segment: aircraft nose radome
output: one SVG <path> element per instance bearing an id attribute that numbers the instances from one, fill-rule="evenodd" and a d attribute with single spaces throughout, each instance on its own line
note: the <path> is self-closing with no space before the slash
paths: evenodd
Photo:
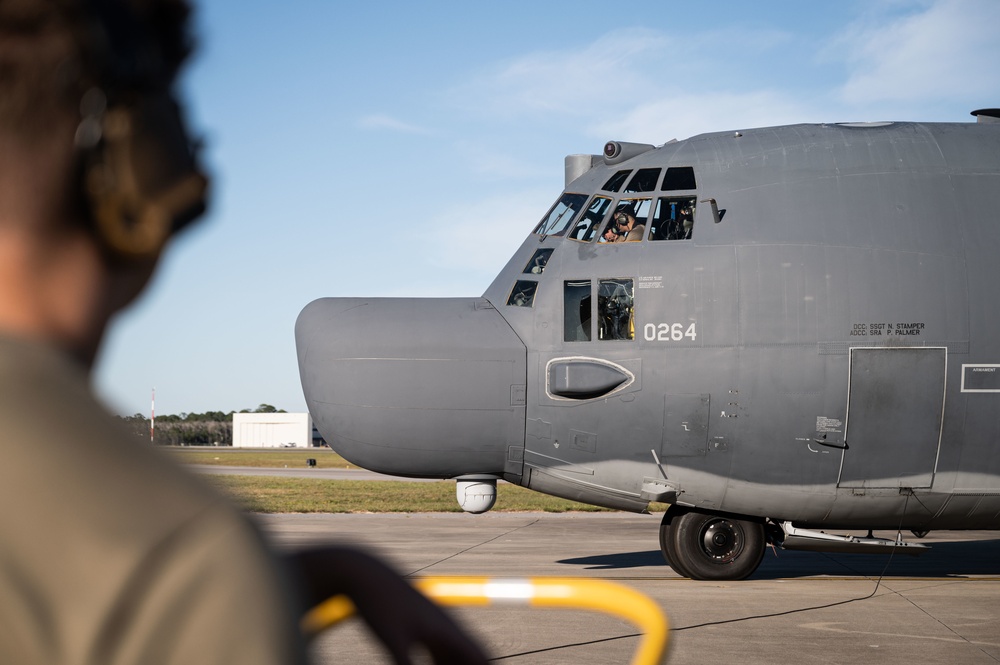
<path id="1" fill-rule="evenodd" d="M 383 299 L 327 298 L 312 302 L 300 313 L 295 330 L 300 373 L 304 394 L 316 426 L 335 450 L 355 464 L 378 472 L 409 476 L 450 477 L 472 473 L 503 473 L 509 446 L 523 446 L 526 348 L 499 313 L 484 299 Z"/>

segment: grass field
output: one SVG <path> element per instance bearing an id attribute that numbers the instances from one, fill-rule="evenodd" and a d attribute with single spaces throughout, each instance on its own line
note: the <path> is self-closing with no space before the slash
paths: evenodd
<path id="1" fill-rule="evenodd" d="M 234 499 L 245 510 L 262 513 L 309 512 L 338 513 L 363 512 L 462 512 L 455 497 L 455 485 L 453 481 L 425 482 L 298 479 L 258 476 L 205 475 L 204 478 Z M 498 486 L 498 498 L 493 510 L 510 512 L 527 511 L 561 512 L 574 511 L 600 512 L 604 509 L 546 495 L 509 484 Z"/>
<path id="2" fill-rule="evenodd" d="M 301 479 L 263 476 L 219 475 L 206 474 L 203 478 L 231 497 L 245 510 L 262 513 L 439 512 L 461 512 L 455 496 L 454 481 L 426 482 Z M 214 448 L 175 448 L 168 451 L 184 464 L 240 466 L 262 468 L 306 467 L 306 459 L 315 459 L 318 468 L 354 468 L 332 450 L 324 448 L 300 450 L 258 450 Z M 546 495 L 514 485 L 500 483 L 495 511 L 594 512 L 606 509 Z"/>
<path id="3" fill-rule="evenodd" d="M 262 468 L 305 467 L 307 459 L 315 459 L 318 468 L 355 468 L 340 456 L 328 448 L 293 449 L 281 450 L 261 450 L 203 447 L 166 448 L 170 455 L 174 455 L 182 463 L 193 464 L 239 466 Z"/>

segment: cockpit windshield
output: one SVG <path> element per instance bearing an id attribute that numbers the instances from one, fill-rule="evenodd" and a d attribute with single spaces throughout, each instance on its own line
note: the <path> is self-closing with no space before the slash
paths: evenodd
<path id="1" fill-rule="evenodd" d="M 585 194 L 566 193 L 556 202 L 533 232 L 540 235 L 564 236 L 577 214 L 583 207 L 587 198 Z"/>
<path id="2" fill-rule="evenodd" d="M 570 238 L 587 242 L 591 241 L 595 237 L 600 226 L 612 204 L 612 199 L 607 196 L 594 196 L 587 208 L 586 212 L 582 215 L 576 224 Z"/>
<path id="3" fill-rule="evenodd" d="M 627 199 L 623 198 L 618 203 L 614 213 L 609 220 L 598 240 L 599 243 L 640 242 L 645 234 L 646 222 L 651 206 L 651 198 L 643 198 Z"/>
<path id="4" fill-rule="evenodd" d="M 691 240 L 694 223 L 694 216 L 696 201 L 695 197 L 662 197 L 657 200 L 655 211 L 651 221 L 651 226 L 649 236 L 649 240 Z"/>
<path id="5" fill-rule="evenodd" d="M 604 183 L 601 191 L 590 196 L 579 193 L 563 193 L 534 230 L 535 235 L 563 237 L 581 242 L 613 243 L 667 240 L 692 240 L 697 197 L 695 190 L 696 182 L 693 167 L 685 166 L 664 168 L 655 167 L 619 170 Z M 651 194 L 657 190 L 658 184 L 661 191 L 677 193 L 658 196 Z"/>
<path id="6" fill-rule="evenodd" d="M 650 192 L 654 190 L 660 174 L 661 169 L 657 168 L 645 168 L 637 171 L 625 189 L 625 193 L 631 193 Z"/>

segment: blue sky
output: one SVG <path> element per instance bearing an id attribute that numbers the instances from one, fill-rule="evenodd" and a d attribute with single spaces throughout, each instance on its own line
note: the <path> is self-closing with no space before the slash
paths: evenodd
<path id="1" fill-rule="evenodd" d="M 181 82 L 191 124 L 205 139 L 207 162 L 214 176 L 212 208 L 201 224 L 173 243 L 145 297 L 116 320 L 94 376 L 97 390 L 116 413 L 149 413 L 150 390 L 157 388 L 157 414 L 237 410 L 267 403 L 289 411 L 304 411 L 293 339 L 294 320 L 305 303 L 322 296 L 479 296 L 562 189 L 564 155 L 599 152 L 607 139 L 659 144 L 705 132 L 792 123 L 885 120 L 972 121 L 970 110 L 1000 106 L 1000 3 L 994 0 L 694 2 L 526 2 L 348 3 L 305 0 L 281 3 L 252 0 L 208 0 L 197 4 L 199 50 Z"/>

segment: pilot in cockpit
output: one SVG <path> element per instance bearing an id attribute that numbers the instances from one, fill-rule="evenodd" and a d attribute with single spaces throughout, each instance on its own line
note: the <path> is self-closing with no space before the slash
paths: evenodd
<path id="1" fill-rule="evenodd" d="M 690 239 L 693 227 L 693 209 L 689 206 L 682 208 L 680 221 L 681 225 L 681 234 L 680 239 Z"/>
<path id="2" fill-rule="evenodd" d="M 613 215 L 600 241 L 613 243 L 638 241 L 642 239 L 645 231 L 645 224 L 636 224 L 636 220 L 632 213 L 626 210 L 620 210 Z"/>

